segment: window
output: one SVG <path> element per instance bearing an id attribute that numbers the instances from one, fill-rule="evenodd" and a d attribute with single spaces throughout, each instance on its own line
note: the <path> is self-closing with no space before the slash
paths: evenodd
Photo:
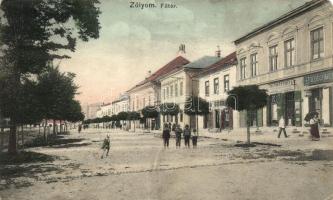
<path id="1" fill-rule="evenodd" d="M 164 87 L 163 92 L 163 99 L 166 99 L 166 89 Z"/>
<path id="2" fill-rule="evenodd" d="M 183 82 L 180 82 L 180 92 L 179 93 L 181 97 L 183 94 Z"/>
<path id="3" fill-rule="evenodd" d="M 167 95 L 166 95 L 168 99 L 169 97 L 169 88 L 168 86 L 166 90 Z"/>
<path id="4" fill-rule="evenodd" d="M 311 32 L 311 58 L 314 59 L 318 59 L 323 57 L 324 53 L 324 46 L 323 31 L 323 27 L 316 29 L 312 31 Z"/>
<path id="5" fill-rule="evenodd" d="M 230 88 L 228 87 L 230 87 L 229 84 L 229 75 L 224 75 L 224 91 L 227 92 L 228 92 Z"/>
<path id="6" fill-rule="evenodd" d="M 291 39 L 290 39 L 284 42 L 285 58 L 285 66 L 286 68 L 289 67 L 293 66 L 295 63 L 295 45 L 294 38 L 293 38 Z"/>
<path id="7" fill-rule="evenodd" d="M 170 97 L 173 97 L 173 85 L 171 85 L 170 88 Z"/>
<path id="8" fill-rule="evenodd" d="M 178 84 L 176 82 L 175 87 L 175 97 L 179 96 L 178 95 Z"/>
<path id="9" fill-rule="evenodd" d="M 214 80 L 214 94 L 219 94 L 219 80 L 220 79 L 216 78 Z"/>
<path id="10" fill-rule="evenodd" d="M 253 54 L 250 55 L 251 65 L 251 75 L 252 77 L 257 76 L 258 72 L 258 66 L 257 57 L 257 53 Z"/>
<path id="11" fill-rule="evenodd" d="M 277 45 L 269 47 L 269 61 L 270 69 L 271 73 L 272 71 L 276 71 L 277 69 L 277 60 L 278 56 L 277 49 Z"/>
<path id="12" fill-rule="evenodd" d="M 244 57 L 245 58 L 241 58 L 240 61 L 240 79 L 245 79 L 246 77 L 246 58 Z"/>
<path id="13" fill-rule="evenodd" d="M 205 84 L 205 95 L 208 96 L 209 96 L 209 81 L 206 81 Z"/>

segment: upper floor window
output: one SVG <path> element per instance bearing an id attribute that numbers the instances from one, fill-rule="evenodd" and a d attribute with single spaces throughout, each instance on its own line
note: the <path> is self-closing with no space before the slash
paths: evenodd
<path id="1" fill-rule="evenodd" d="M 166 89 L 164 87 L 163 92 L 163 99 L 166 99 Z"/>
<path id="2" fill-rule="evenodd" d="M 258 75 L 258 64 L 257 57 L 257 53 L 252 54 L 250 55 L 251 63 L 251 76 L 253 77 Z"/>
<path id="3" fill-rule="evenodd" d="M 179 93 L 181 97 L 183 94 L 183 82 L 180 82 L 180 87 L 179 85 L 180 88 L 180 90 Z"/>
<path id="4" fill-rule="evenodd" d="M 169 87 L 167 87 L 166 90 L 166 95 L 168 99 L 169 97 Z"/>
<path id="5" fill-rule="evenodd" d="M 285 67 L 290 67 L 294 65 L 295 63 L 295 42 L 293 37 L 292 39 L 290 39 L 284 42 L 285 58 Z"/>
<path id="6" fill-rule="evenodd" d="M 229 75 L 224 75 L 224 91 L 227 92 L 228 92 L 230 88 L 229 83 Z"/>
<path id="7" fill-rule="evenodd" d="M 205 84 L 205 95 L 208 96 L 209 96 L 209 81 L 206 81 Z"/>
<path id="8" fill-rule="evenodd" d="M 275 71 L 277 70 L 277 66 L 278 62 L 277 64 L 278 56 L 277 45 L 269 47 L 269 61 L 270 71 Z"/>
<path id="9" fill-rule="evenodd" d="M 219 78 L 215 78 L 214 81 L 214 94 L 219 94 Z"/>
<path id="10" fill-rule="evenodd" d="M 170 88 L 170 97 L 173 97 L 173 85 L 171 85 Z"/>
<path id="11" fill-rule="evenodd" d="M 311 59 L 318 59 L 323 57 L 324 55 L 324 44 L 323 31 L 323 27 L 316 29 L 312 31 L 311 32 Z"/>
<path id="12" fill-rule="evenodd" d="M 179 96 L 178 95 L 178 84 L 176 82 L 175 87 L 175 97 Z"/>
<path id="13" fill-rule="evenodd" d="M 246 77 L 246 58 L 244 57 L 245 58 L 241 58 L 240 61 L 240 79 L 245 79 Z"/>

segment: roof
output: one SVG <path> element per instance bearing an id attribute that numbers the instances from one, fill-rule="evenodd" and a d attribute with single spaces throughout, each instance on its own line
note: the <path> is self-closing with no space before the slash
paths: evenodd
<path id="1" fill-rule="evenodd" d="M 144 80 L 140 82 L 129 90 L 127 91 L 130 91 L 137 87 L 138 87 L 152 81 L 156 81 L 159 77 L 172 71 L 175 69 L 187 64 L 191 62 L 187 60 L 187 59 L 181 56 L 179 56 L 177 57 L 162 67 L 160 68 L 150 76 Z"/>
<path id="2" fill-rule="evenodd" d="M 207 67 L 218 61 L 222 59 L 221 57 L 211 56 L 206 56 L 202 57 L 188 64 L 184 65 L 184 68 L 198 69 L 202 69 Z"/>
<path id="3" fill-rule="evenodd" d="M 315 8 L 329 1 L 327 0 L 313 0 L 309 2 L 308 2 L 297 8 L 292 10 L 281 16 L 257 28 L 243 36 L 233 42 L 236 44 L 240 44 L 239 43 L 251 38 L 262 32 L 266 31 L 274 27 L 287 21 L 304 13 L 305 12 Z"/>
<path id="4" fill-rule="evenodd" d="M 236 52 L 233 52 L 217 62 L 209 66 L 195 76 L 203 76 L 208 74 L 213 73 L 219 70 L 224 68 L 229 67 L 229 66 L 237 63 L 237 59 Z"/>

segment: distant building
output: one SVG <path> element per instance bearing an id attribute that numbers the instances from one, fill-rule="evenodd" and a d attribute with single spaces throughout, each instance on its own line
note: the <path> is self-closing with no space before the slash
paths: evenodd
<path id="1" fill-rule="evenodd" d="M 199 97 L 209 102 L 210 112 L 208 115 L 202 116 L 199 117 L 199 128 L 206 129 L 213 131 L 219 131 L 225 129 L 239 128 L 239 119 L 238 112 L 232 109 L 226 105 L 226 100 L 228 96 L 228 91 L 232 89 L 236 84 L 236 72 L 237 62 L 236 53 L 234 52 L 203 70 L 195 76 L 195 79 L 199 80 Z"/>
<path id="2" fill-rule="evenodd" d="M 235 41 L 237 52 L 238 63 L 237 72 L 237 82 L 241 85 L 248 85 L 255 84 L 268 91 L 269 95 L 269 101 L 266 107 L 255 112 L 255 120 L 250 123 L 254 126 L 276 126 L 278 121 L 281 116 L 285 118 L 288 126 L 301 126 L 305 123 L 303 120 L 306 114 L 310 111 L 314 111 L 318 112 L 322 124 L 328 126 L 332 126 L 333 122 L 333 38 L 333 9 L 331 3 L 326 0 L 313 0 L 250 32 Z M 241 126 L 246 126 L 245 120 L 241 120 Z M 240 119 L 244 119 L 245 113 L 243 113 Z"/>
<path id="3" fill-rule="evenodd" d="M 188 116 L 184 114 L 184 110 L 185 102 L 188 97 L 194 96 L 198 96 L 198 81 L 192 78 L 193 76 L 201 71 L 205 68 L 222 59 L 221 57 L 217 56 L 205 56 L 192 62 L 174 69 L 157 79 L 161 84 L 161 104 L 166 103 L 174 103 L 178 105 L 180 109 L 180 113 L 176 116 L 171 116 L 161 115 L 161 124 L 166 123 L 178 123 L 183 127 L 187 124 L 191 126 L 191 127 L 195 127 L 195 118 Z"/>
<path id="4" fill-rule="evenodd" d="M 152 74 L 148 76 L 142 81 L 126 92 L 129 94 L 129 109 L 132 111 L 141 112 L 142 109 L 147 106 L 153 106 L 158 107 L 161 101 L 160 96 L 161 98 L 160 90 L 161 92 L 161 84 L 158 80 L 160 77 L 176 69 L 180 68 L 184 65 L 190 62 L 182 56 L 178 56 Z M 159 119 L 149 119 L 152 121 L 148 123 L 153 127 L 158 128 L 160 123 Z"/>
<path id="5" fill-rule="evenodd" d="M 126 112 L 130 111 L 129 106 L 129 95 L 127 94 L 122 94 L 124 95 L 120 95 L 118 99 L 112 102 L 112 110 L 111 115 L 116 115 L 121 112 Z"/>
<path id="6" fill-rule="evenodd" d="M 102 104 L 103 103 L 93 103 L 95 104 L 91 104 L 84 106 L 83 105 L 83 110 L 85 117 L 85 119 L 93 119 L 97 117 L 97 112 L 100 108 Z"/>

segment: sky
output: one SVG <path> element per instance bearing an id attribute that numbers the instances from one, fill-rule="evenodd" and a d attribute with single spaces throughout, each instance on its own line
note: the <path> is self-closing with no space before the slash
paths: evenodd
<path id="1" fill-rule="evenodd" d="M 155 3 L 157 8 L 130 8 L 130 0 L 101 0 L 100 6 L 101 11 L 100 20 L 101 27 L 99 39 L 82 42 L 78 42 L 76 51 L 70 54 L 72 58 L 61 61 L 60 66 L 61 71 L 70 71 L 76 74 L 76 83 L 79 87 L 80 94 L 75 97 L 84 105 L 97 102 L 107 103 L 145 78 L 149 70 L 155 71 L 176 57 L 180 43 L 186 45 L 186 58 L 192 61 L 206 55 L 214 56 L 218 44 L 224 57 L 235 50 L 233 41 L 254 29 L 303 4 L 308 0 L 177 0 L 171 1 L 155 0 L 137 0 L 136 3 Z M 160 8 L 160 3 L 170 3 L 176 5 L 176 8 Z"/>

